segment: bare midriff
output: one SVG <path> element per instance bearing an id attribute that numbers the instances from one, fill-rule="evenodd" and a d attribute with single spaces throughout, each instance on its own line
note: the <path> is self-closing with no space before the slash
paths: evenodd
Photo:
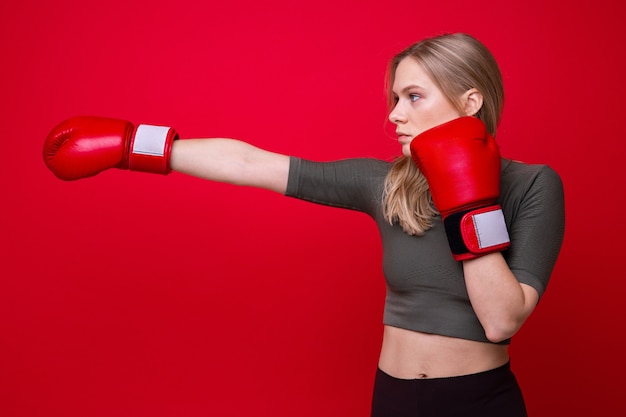
<path id="1" fill-rule="evenodd" d="M 379 366 L 382 371 L 396 378 L 405 379 L 440 378 L 473 374 L 494 369 L 507 363 L 509 359 L 507 345 L 500 345 L 412 331 L 389 326 L 385 326 Z"/>

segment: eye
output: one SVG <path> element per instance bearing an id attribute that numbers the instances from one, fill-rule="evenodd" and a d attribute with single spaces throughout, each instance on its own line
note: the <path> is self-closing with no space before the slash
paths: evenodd
<path id="1" fill-rule="evenodd" d="M 409 94 L 409 100 L 412 102 L 416 102 L 422 97 L 418 94 L 412 93 L 413 94 Z"/>

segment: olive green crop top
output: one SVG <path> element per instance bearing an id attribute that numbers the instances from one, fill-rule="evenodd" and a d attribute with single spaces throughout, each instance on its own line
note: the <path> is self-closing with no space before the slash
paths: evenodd
<path id="1" fill-rule="evenodd" d="M 365 212 L 374 219 L 380 232 L 383 248 L 383 270 L 386 282 L 386 295 L 383 324 L 410 330 L 484 342 L 489 342 L 481 325 L 471 306 L 464 281 L 462 263 L 453 259 L 440 215 L 434 218 L 433 227 L 420 237 L 407 235 L 398 224 L 390 225 L 382 216 L 382 205 L 384 181 L 391 166 L 389 162 L 369 158 L 349 159 L 330 162 L 317 162 L 291 157 L 288 183 L 286 195 L 320 204 Z M 546 165 L 532 165 L 502 159 L 500 204 L 503 210 L 511 241 L 511 247 L 503 253 L 505 260 L 518 280 L 536 289 L 540 297 L 544 294 L 561 246 L 564 232 L 564 203 L 562 183 L 557 173 Z"/>

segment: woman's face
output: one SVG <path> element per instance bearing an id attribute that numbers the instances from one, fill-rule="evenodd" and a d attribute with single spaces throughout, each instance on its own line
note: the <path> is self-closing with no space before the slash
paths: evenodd
<path id="1" fill-rule="evenodd" d="M 411 156 L 410 143 L 419 134 L 438 125 L 462 116 L 455 106 L 448 100 L 416 60 L 407 57 L 400 62 L 396 70 L 394 82 L 392 88 L 397 103 L 389 115 L 389 120 L 396 125 L 396 132 L 404 156 Z"/>

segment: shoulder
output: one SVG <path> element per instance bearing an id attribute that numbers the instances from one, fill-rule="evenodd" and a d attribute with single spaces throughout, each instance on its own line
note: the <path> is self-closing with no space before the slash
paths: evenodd
<path id="1" fill-rule="evenodd" d="M 501 177 L 503 190 L 513 189 L 518 192 L 524 192 L 533 189 L 537 190 L 546 189 L 555 191 L 562 190 L 563 185 L 559 174 L 547 164 L 530 164 L 518 161 L 503 159 L 502 164 Z"/>
<path id="2" fill-rule="evenodd" d="M 557 172 L 548 165 L 544 164 L 531 164 L 520 161 L 507 159 L 502 159 L 502 176 L 511 178 L 542 176 L 553 177 L 556 179 L 560 178 Z"/>
<path id="3" fill-rule="evenodd" d="M 529 164 L 522 162 L 502 159 L 501 190 L 500 196 L 501 204 L 511 219 L 516 219 L 522 211 L 528 216 L 544 216 L 548 213 L 552 213 L 556 216 L 562 216 L 564 208 L 564 193 L 562 180 L 557 172 L 549 166 L 544 164 Z"/>

